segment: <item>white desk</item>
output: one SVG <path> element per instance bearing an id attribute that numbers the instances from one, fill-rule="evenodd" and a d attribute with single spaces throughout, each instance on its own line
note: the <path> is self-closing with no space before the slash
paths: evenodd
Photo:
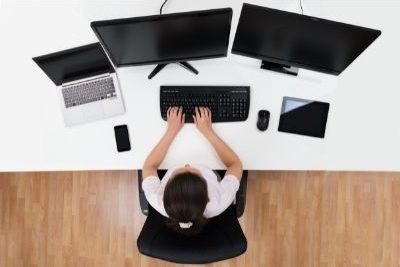
<path id="1" fill-rule="evenodd" d="M 127 111 L 123 116 L 71 128 L 64 126 L 54 85 L 34 63 L 32 57 L 97 41 L 88 23 L 96 20 L 157 14 L 162 0 L 94 1 L 53 0 L 48 1 L 2 0 L 0 8 L 0 123 L 0 171 L 131 169 L 138 169 L 153 146 L 162 135 L 166 126 L 159 113 L 159 85 L 251 85 L 251 106 L 248 121 L 241 123 L 215 124 L 215 129 L 234 149 L 242 159 L 246 169 L 285 170 L 400 170 L 400 89 L 397 62 L 400 58 L 400 45 L 398 33 L 400 1 L 321 1 L 303 0 L 305 14 L 357 24 L 382 30 L 382 36 L 339 77 L 301 70 L 298 78 L 259 69 L 260 61 L 230 54 L 225 58 L 190 62 L 201 72 L 197 77 L 178 66 L 169 65 L 151 81 L 146 78 L 154 66 L 129 67 L 117 69 Z M 331 102 L 331 106 L 325 140 L 277 132 L 282 96 L 301 97 Z M 217 169 L 223 166 L 212 149 L 192 125 L 186 125 L 172 146 L 162 167 L 189 162 L 201 162 Z M 232 6 L 234 13 L 230 43 L 231 47 L 235 32 L 242 1 L 222 0 L 169 0 L 164 9 L 165 13 Z M 113 125 L 128 123 L 133 150 L 125 153 L 116 153 Z M 298 1 L 248 1 L 248 2 L 291 11 L 299 11 Z M 255 127 L 258 109 L 268 109 L 271 113 L 270 127 L 266 132 L 260 132 Z"/>

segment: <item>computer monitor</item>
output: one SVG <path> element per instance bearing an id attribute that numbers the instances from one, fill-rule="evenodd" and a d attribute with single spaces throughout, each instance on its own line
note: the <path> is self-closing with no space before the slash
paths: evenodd
<path id="1" fill-rule="evenodd" d="M 92 22 L 91 26 L 103 46 L 113 62 L 117 67 L 134 65 L 155 64 L 159 64 L 149 76 L 149 79 L 155 75 L 166 65 L 170 63 L 179 63 L 186 68 L 197 74 L 198 72 L 189 64 L 185 61 L 222 57 L 226 56 L 228 47 L 232 14 L 232 8 L 218 9 L 150 16 Z"/>
<path id="2" fill-rule="evenodd" d="M 242 9 L 232 49 L 232 53 L 262 60 L 262 68 L 289 74 L 297 75 L 297 68 L 303 68 L 330 74 L 339 75 L 380 35 L 382 31 L 342 23 L 269 8 L 244 3 Z"/>

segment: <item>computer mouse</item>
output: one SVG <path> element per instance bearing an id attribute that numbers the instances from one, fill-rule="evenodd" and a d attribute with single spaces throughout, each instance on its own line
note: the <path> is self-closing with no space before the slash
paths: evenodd
<path id="1" fill-rule="evenodd" d="M 261 110 L 258 112 L 257 127 L 260 131 L 266 131 L 268 128 L 270 116 L 270 112 L 267 110 Z"/>

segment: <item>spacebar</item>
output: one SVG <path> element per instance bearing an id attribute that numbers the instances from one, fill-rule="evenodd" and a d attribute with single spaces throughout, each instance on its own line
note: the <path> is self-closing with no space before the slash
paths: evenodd
<path id="1" fill-rule="evenodd" d="M 194 121 L 192 115 L 192 114 L 187 115 L 189 114 L 185 115 L 185 123 L 194 123 Z M 220 118 L 218 118 L 212 117 L 212 121 L 213 123 L 216 122 L 221 122 L 226 121 Z"/>
<path id="2" fill-rule="evenodd" d="M 194 121 L 192 115 L 193 114 L 186 114 L 185 117 L 185 123 L 194 123 Z"/>

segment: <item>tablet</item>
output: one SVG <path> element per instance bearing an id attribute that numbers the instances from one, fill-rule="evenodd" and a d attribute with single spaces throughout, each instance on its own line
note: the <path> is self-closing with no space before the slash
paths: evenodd
<path id="1" fill-rule="evenodd" d="M 280 118 L 279 124 L 278 131 L 315 137 L 324 138 L 329 108 L 329 103 L 319 102 L 318 101 L 302 99 L 290 97 L 284 97 L 283 99 Z"/>

